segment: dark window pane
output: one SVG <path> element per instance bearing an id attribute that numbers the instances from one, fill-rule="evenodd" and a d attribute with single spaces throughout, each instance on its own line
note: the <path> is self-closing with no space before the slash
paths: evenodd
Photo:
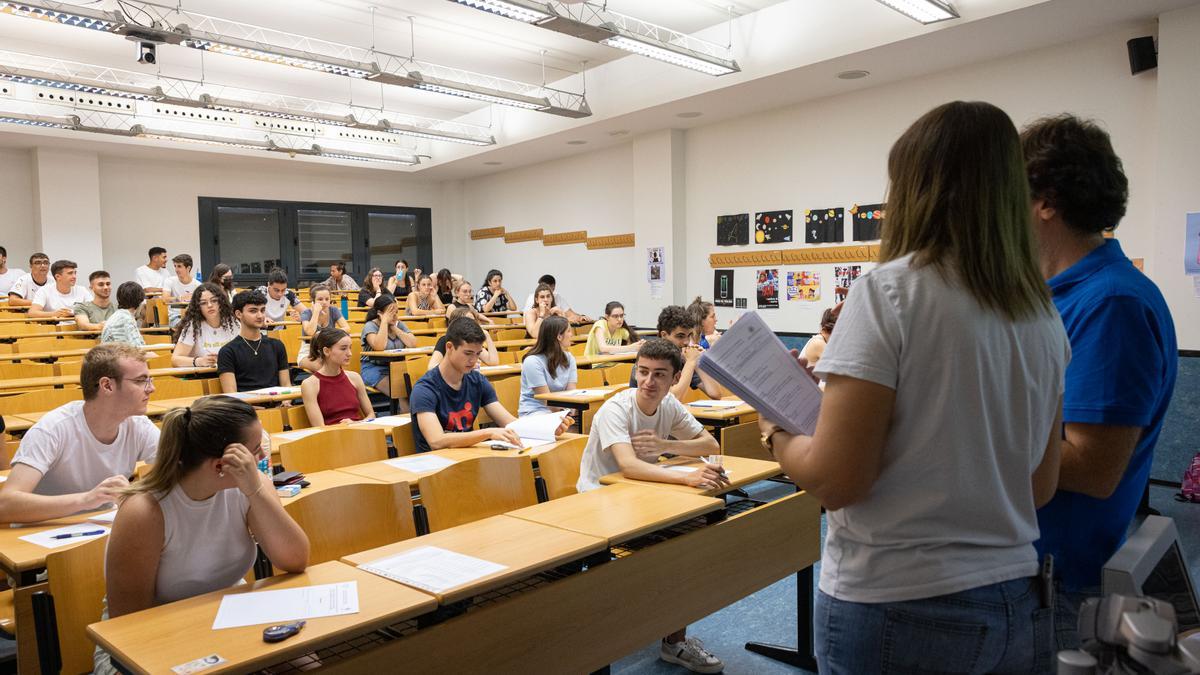
<path id="1" fill-rule="evenodd" d="M 220 206 L 217 210 L 217 233 L 219 238 L 220 260 L 232 268 L 235 278 L 239 275 L 264 274 L 280 263 L 280 243 L 278 210 L 268 208 L 253 208 Z M 211 266 L 209 270 L 198 271 L 206 278 L 211 270 Z"/>
<path id="2" fill-rule="evenodd" d="M 385 279 L 394 274 L 396 261 L 402 259 L 407 260 L 411 268 L 420 267 L 419 257 L 420 249 L 418 242 L 418 220 L 416 215 L 406 214 L 368 213 L 369 241 L 369 267 L 377 267 L 383 271 Z"/>
<path id="3" fill-rule="evenodd" d="M 299 241 L 299 261 L 301 274 L 326 273 L 333 262 L 342 261 L 346 263 L 346 272 L 357 279 L 362 271 L 353 269 L 352 254 L 352 213 L 347 211 L 319 210 L 297 210 L 297 229 Z"/>

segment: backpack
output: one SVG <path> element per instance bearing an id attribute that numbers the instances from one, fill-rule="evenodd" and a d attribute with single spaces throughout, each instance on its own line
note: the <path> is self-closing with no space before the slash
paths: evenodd
<path id="1" fill-rule="evenodd" d="M 1180 491 L 1176 498 L 1179 501 L 1186 501 L 1196 503 L 1200 503 L 1200 452 L 1193 458 L 1182 479 Z"/>

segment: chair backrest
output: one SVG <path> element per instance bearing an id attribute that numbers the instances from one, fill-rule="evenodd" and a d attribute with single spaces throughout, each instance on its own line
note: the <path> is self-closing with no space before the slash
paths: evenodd
<path id="1" fill-rule="evenodd" d="M 176 377 L 159 377 L 154 380 L 155 391 L 150 396 L 150 400 L 161 400 L 205 395 L 204 386 L 201 380 L 191 379 L 186 380 Z"/>
<path id="2" fill-rule="evenodd" d="M 603 369 L 605 373 L 605 380 L 608 385 L 621 384 L 629 384 L 631 375 L 634 367 L 634 363 L 618 362 L 610 367 Z"/>
<path id="3" fill-rule="evenodd" d="M 298 363 L 298 359 L 304 357 L 308 357 L 307 350 L 302 354 L 300 350 L 301 342 L 307 343 L 303 338 L 301 326 L 297 325 L 288 325 L 276 330 L 272 332 L 272 337 L 281 341 L 285 347 L 289 363 L 294 364 Z"/>
<path id="4" fill-rule="evenodd" d="M 526 338 L 526 332 L 524 328 L 518 328 L 516 329 L 504 329 L 496 331 L 495 340 L 499 341 L 523 339 Z"/>
<path id="5" fill-rule="evenodd" d="M 577 368 L 577 386 L 580 388 L 602 387 L 606 385 L 603 369 L 585 368 Z"/>
<path id="6" fill-rule="evenodd" d="M 762 447 L 760 431 L 757 420 L 753 420 L 725 427 L 719 431 L 719 440 L 722 454 L 770 461 L 774 461 L 766 449 Z"/>
<path id="7" fill-rule="evenodd" d="M 39 338 L 24 338 L 16 340 L 13 344 L 14 353 L 27 353 L 57 351 L 81 349 L 89 349 L 97 344 L 97 339 L 41 337 Z"/>
<path id="8" fill-rule="evenodd" d="M 585 355 L 587 344 L 586 342 L 582 342 L 573 344 L 569 349 L 570 353 L 577 357 L 580 357 Z"/>
<path id="9" fill-rule="evenodd" d="M 689 388 L 680 401 L 686 404 L 695 401 L 702 400 L 706 400 L 710 397 L 702 389 L 693 389 Z"/>
<path id="10" fill-rule="evenodd" d="M 334 427 L 325 431 L 280 444 L 277 449 L 280 455 L 281 463 L 287 470 L 307 473 L 387 459 L 386 433 L 383 429 L 342 427 Z"/>
<path id="11" fill-rule="evenodd" d="M 0 336 L 10 336 L 44 332 L 48 332 L 47 324 L 38 322 L 5 322 L 0 324 Z M 14 314 L 5 314 L 6 319 L 15 316 Z"/>
<path id="12" fill-rule="evenodd" d="M 159 344 L 170 343 L 172 339 L 170 333 L 145 333 L 142 335 L 143 341 L 147 344 Z"/>
<path id="13" fill-rule="evenodd" d="M 492 380 L 491 382 L 496 392 L 499 403 L 511 414 L 515 415 L 519 408 L 521 388 L 521 377 L 517 375 Z"/>
<path id="14" fill-rule="evenodd" d="M 283 413 L 284 423 L 292 430 L 309 428 L 312 426 L 309 420 L 306 409 L 303 405 L 295 405 L 282 408 Z"/>
<path id="15" fill-rule="evenodd" d="M 411 396 L 411 389 L 417 382 L 427 372 L 430 357 L 425 355 L 410 356 L 403 362 L 407 370 L 408 379 L 407 386 L 404 388 L 406 397 Z"/>
<path id="16" fill-rule="evenodd" d="M 423 505 L 427 513 L 430 531 L 439 531 L 537 503 L 531 457 L 525 456 L 485 457 L 462 461 L 419 479 L 419 489 Z"/>
<path id="17" fill-rule="evenodd" d="M 510 350 L 498 350 L 497 356 L 498 360 L 498 365 L 511 365 L 517 363 L 517 352 Z"/>
<path id="18" fill-rule="evenodd" d="M 545 484 L 548 497 L 553 499 L 577 493 L 576 485 L 579 478 L 581 461 L 588 439 L 584 436 L 560 442 L 556 447 L 537 456 L 539 472 Z"/>
<path id="19" fill-rule="evenodd" d="M 256 413 L 264 431 L 268 434 L 279 433 L 284 431 L 284 420 L 282 408 L 256 408 Z"/>
<path id="20" fill-rule="evenodd" d="M 59 359 L 53 364 L 57 375 L 61 376 L 76 375 L 80 375 L 82 363 L 81 357 L 64 360 L 65 359 Z M 153 368 L 158 367 L 148 363 L 148 367 Z"/>
<path id="21" fill-rule="evenodd" d="M 17 414 L 25 412 L 47 412 L 66 403 L 83 399 L 82 389 L 75 387 L 57 389 L 42 389 L 8 396 L 0 397 L 0 414 Z"/>
<path id="22" fill-rule="evenodd" d="M 427 325 L 429 328 L 440 329 L 445 329 L 447 326 L 447 317 L 443 316 L 431 316 L 428 321 Z"/>
<path id="23" fill-rule="evenodd" d="M 310 543 L 309 566 L 338 559 L 345 555 L 416 537 L 410 489 L 408 482 L 378 483 L 364 478 L 364 482 L 332 487 L 290 501 L 284 508 L 307 534 Z"/>
<path id="24" fill-rule="evenodd" d="M 419 335 L 415 337 L 417 347 L 431 347 L 435 346 L 440 336 L 431 336 Z"/>
<path id="25" fill-rule="evenodd" d="M 39 363 L 28 361 L 20 362 L 0 362 L 0 379 L 22 379 L 27 378 L 50 377 L 56 374 L 55 369 L 53 364 L 45 363 Z"/>
<path id="26" fill-rule="evenodd" d="M 46 562 L 49 590 L 54 599 L 59 643 L 63 673 L 87 673 L 92 671 L 95 645 L 86 633 L 86 625 L 100 621 L 103 611 L 103 599 L 106 591 L 104 565 L 107 537 L 100 537 L 66 550 L 47 553 Z M 31 625 L 21 630 L 33 630 Z"/>

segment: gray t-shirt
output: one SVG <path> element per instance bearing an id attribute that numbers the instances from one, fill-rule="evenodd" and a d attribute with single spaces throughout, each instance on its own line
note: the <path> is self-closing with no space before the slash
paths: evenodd
<path id="1" fill-rule="evenodd" d="M 85 314 L 89 323 L 96 324 L 107 321 L 116 311 L 116 305 L 110 301 L 109 306 L 102 308 L 96 305 L 94 301 L 76 303 L 74 307 L 74 315 Z"/>

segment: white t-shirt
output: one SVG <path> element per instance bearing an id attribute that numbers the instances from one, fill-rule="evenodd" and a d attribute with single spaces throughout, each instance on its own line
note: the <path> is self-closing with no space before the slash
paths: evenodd
<path id="1" fill-rule="evenodd" d="M 287 310 L 291 307 L 301 304 L 299 300 L 291 290 L 286 290 L 281 298 L 276 300 L 271 297 L 268 291 L 267 287 L 263 286 L 256 289 L 263 294 L 266 299 L 265 313 L 269 320 L 275 322 L 284 321 L 287 317 Z"/>
<path id="2" fill-rule="evenodd" d="M 165 267 L 155 270 L 146 265 L 143 265 L 135 269 L 135 275 L 134 280 L 144 288 L 163 288 L 170 279 L 175 278 L 174 272 Z"/>
<path id="3" fill-rule="evenodd" d="M 40 305 L 44 311 L 56 311 L 63 308 L 73 310 L 76 303 L 89 302 L 94 299 L 92 293 L 87 289 L 80 286 L 72 286 L 67 293 L 60 293 L 54 283 L 47 283 L 36 292 L 31 300 L 33 305 Z"/>
<path id="4" fill-rule="evenodd" d="M 555 306 L 561 309 L 565 312 L 571 309 L 570 304 L 566 301 L 564 296 L 556 291 L 554 294 Z M 532 293 L 527 296 L 524 307 L 525 310 L 532 309 L 534 305 L 534 294 Z"/>
<path id="5" fill-rule="evenodd" d="M 663 399 L 654 415 L 645 415 L 636 404 L 637 389 L 627 389 L 611 397 L 601 406 L 592 419 L 590 435 L 581 460 L 580 475 L 576 488 L 580 492 L 602 487 L 599 481 L 602 476 L 620 471 L 620 467 L 611 450 L 612 446 L 618 443 L 630 443 L 631 435 L 639 431 L 652 430 L 661 438 L 672 436 L 679 439 L 689 440 L 696 437 L 705 429 L 673 395 L 669 394 Z"/>
<path id="6" fill-rule="evenodd" d="M 175 298 L 181 298 L 185 293 L 189 293 L 195 290 L 201 283 L 197 277 L 193 276 L 191 282 L 186 284 L 180 281 L 176 275 L 172 275 L 164 281 L 162 287 L 169 296 Z"/>
<path id="7" fill-rule="evenodd" d="M 137 461 L 153 462 L 159 439 L 159 429 L 145 416 L 130 416 L 120 424 L 117 436 L 113 443 L 105 445 L 97 440 L 87 425 L 83 412 L 84 401 L 73 401 L 49 412 L 27 431 L 13 460 L 13 464 L 22 463 L 41 472 L 43 476 L 33 493 L 50 496 L 72 494 L 89 491 L 102 481 L 114 475 L 132 476 Z"/>
<path id="8" fill-rule="evenodd" d="M 895 602 L 934 597 L 1036 574 L 1038 567 L 1033 543 L 1039 535 L 1030 477 L 1041 462 L 1062 392 L 1070 348 L 1060 317 L 1053 310 L 1037 318 L 1016 323 L 980 306 L 962 287 L 945 282 L 933 266 L 913 269 L 907 256 L 882 265 L 856 281 L 815 372 L 824 378 L 831 374 L 853 377 L 895 389 L 896 398 L 878 477 L 865 500 L 827 514 L 828 527 L 819 585 L 823 592 L 844 601 L 868 603 Z"/>
<path id="9" fill-rule="evenodd" d="M 16 280 L 8 291 L 9 294 L 15 294 L 26 300 L 31 300 L 38 290 L 42 288 L 46 285 L 52 285 L 52 278 L 47 274 L 46 281 L 42 284 L 38 284 L 33 278 L 31 273 L 25 273 Z"/>
<path id="10" fill-rule="evenodd" d="M 12 287 L 26 272 L 19 268 L 13 268 L 9 267 L 5 272 L 0 273 L 0 296 L 6 297 Z"/>
<path id="11" fill-rule="evenodd" d="M 238 583 L 253 565 L 258 550 L 247 528 L 248 499 L 236 488 L 222 490 L 202 501 L 192 500 L 178 484 L 159 501 L 164 523 L 164 539 L 157 570 L 155 588 L 155 604 L 164 604 L 232 586 Z"/>
<path id="12" fill-rule="evenodd" d="M 197 357 L 218 353 L 220 348 L 238 336 L 239 330 L 236 325 L 228 327 L 222 326 L 215 329 L 203 320 L 200 325 L 200 339 L 198 345 L 193 335 L 190 322 L 186 324 L 180 332 L 178 343 L 193 347 L 188 356 Z"/>

